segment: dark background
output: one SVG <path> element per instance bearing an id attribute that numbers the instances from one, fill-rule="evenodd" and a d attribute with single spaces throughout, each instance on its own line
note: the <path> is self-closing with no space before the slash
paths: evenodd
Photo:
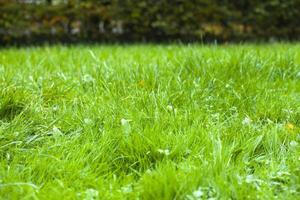
<path id="1" fill-rule="evenodd" d="M 224 42 L 259 41 L 294 41 L 300 39 L 300 0 L 0 0 L 0 45 L 19 45 L 48 43 L 117 42 L 170 42 L 174 41 L 189 42 L 209 42 L 213 41 Z"/>

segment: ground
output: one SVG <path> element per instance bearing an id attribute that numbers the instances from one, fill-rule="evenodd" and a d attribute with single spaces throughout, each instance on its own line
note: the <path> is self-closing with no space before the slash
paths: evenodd
<path id="1" fill-rule="evenodd" d="M 297 199 L 300 194 L 300 44 L 292 44 L 196 45 L 181 45 L 127 45 L 65 46 L 14 48 L 0 49 L 0 199 L 188 199 Z"/>

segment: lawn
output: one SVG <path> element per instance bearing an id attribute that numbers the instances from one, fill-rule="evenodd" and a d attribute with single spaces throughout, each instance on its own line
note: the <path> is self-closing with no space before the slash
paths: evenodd
<path id="1" fill-rule="evenodd" d="M 300 194 L 300 44 L 279 44 L 255 45 L 133 45 L 65 46 L 13 48 L 0 49 L 0 199 L 144 199 L 148 200 L 163 199 L 297 199 Z"/>

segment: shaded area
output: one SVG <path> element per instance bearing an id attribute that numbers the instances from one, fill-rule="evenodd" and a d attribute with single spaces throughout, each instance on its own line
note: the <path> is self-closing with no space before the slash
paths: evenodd
<path id="1" fill-rule="evenodd" d="M 22 103 L 16 102 L 12 99 L 11 98 L 7 99 L 3 102 L 1 102 L 0 107 L 0 120 L 8 121 L 12 120 L 23 111 L 24 107 L 24 105 Z"/>
<path id="2" fill-rule="evenodd" d="M 54 43 L 60 42 L 65 43 L 90 42 L 139 42 L 202 41 L 250 41 L 273 40 L 298 40 L 300 33 L 300 11 L 300 0 L 269 0 L 265 1 L 251 0 L 236 1 L 232 0 L 162 0 L 158 1 L 148 0 L 137 1 L 133 0 L 83 0 L 79 1 L 71 0 L 0 0 L 0 45 L 15 44 Z"/>

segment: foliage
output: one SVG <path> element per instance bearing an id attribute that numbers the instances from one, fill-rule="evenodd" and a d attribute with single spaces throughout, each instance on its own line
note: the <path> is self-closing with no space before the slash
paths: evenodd
<path id="1" fill-rule="evenodd" d="M 197 41 L 216 40 L 223 41 L 279 39 L 295 40 L 300 38 L 300 11 L 300 0 L 268 0 L 264 1 L 252 0 L 161 0 L 157 1 L 149 0 L 58 0 L 47 1 L 39 0 L 24 1 L 0 0 L 0 44 L 25 43 L 41 42 L 46 41 L 53 42 L 57 41 L 64 42 L 89 41 L 171 41 L 175 40 L 188 41 Z"/>

